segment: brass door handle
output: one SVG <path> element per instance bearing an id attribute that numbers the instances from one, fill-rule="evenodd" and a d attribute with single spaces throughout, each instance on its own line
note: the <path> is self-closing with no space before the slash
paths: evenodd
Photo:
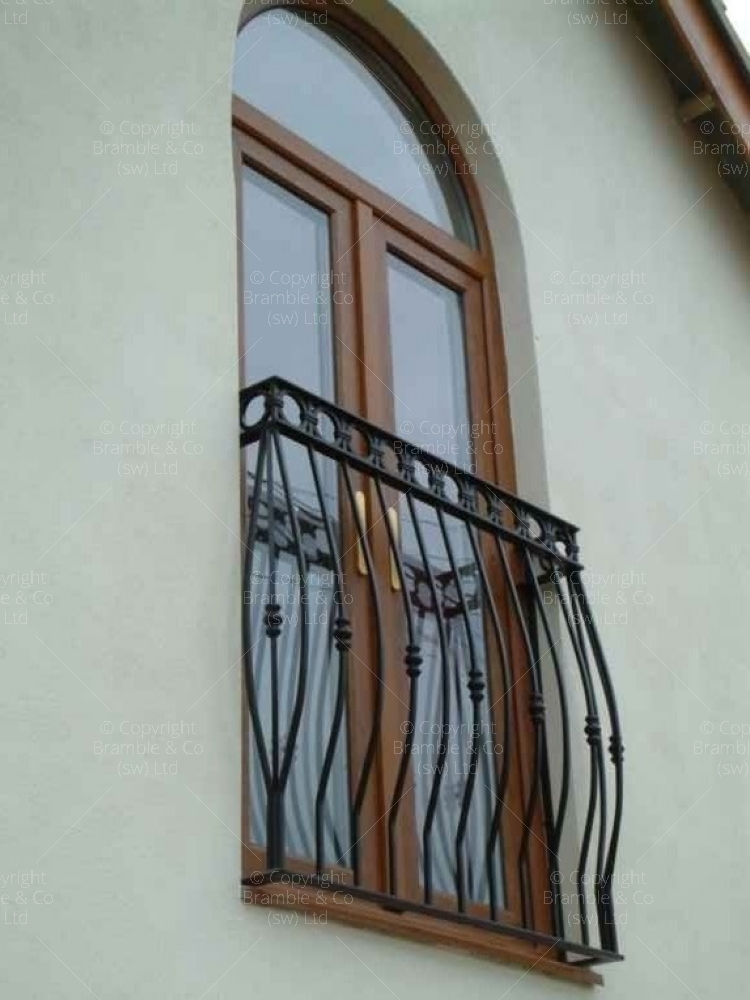
<path id="1" fill-rule="evenodd" d="M 366 497 L 364 491 L 357 491 L 355 495 L 357 531 L 361 539 L 368 529 Z M 363 576 L 368 576 L 368 570 L 364 547 L 361 540 L 357 541 L 357 566 L 359 574 Z"/>
<path id="2" fill-rule="evenodd" d="M 391 587 L 393 591 L 401 591 L 401 581 L 398 567 L 398 563 L 394 549 L 400 547 L 400 520 L 398 508 L 395 505 L 387 511 L 387 515 L 390 527 L 391 544 L 389 546 L 390 580 Z"/>
<path id="3" fill-rule="evenodd" d="M 390 584 L 393 591 L 401 591 L 401 582 L 396 555 L 394 549 L 400 545 L 400 520 L 398 507 L 394 506 L 386 511 L 389 527 L 389 568 Z M 357 491 L 355 494 L 356 520 L 356 527 L 359 538 L 356 544 L 357 550 L 357 569 L 359 574 L 363 576 L 369 575 L 365 551 L 362 539 L 369 529 L 366 494 L 362 491 Z"/>

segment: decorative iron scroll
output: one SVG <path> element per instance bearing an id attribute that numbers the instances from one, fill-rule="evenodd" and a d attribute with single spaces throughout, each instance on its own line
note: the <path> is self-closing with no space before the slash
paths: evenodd
<path id="1" fill-rule="evenodd" d="M 325 886 L 331 872 L 343 873 L 349 892 L 397 911 L 423 912 L 555 948 L 559 960 L 579 964 L 618 960 L 615 859 L 622 812 L 623 750 L 614 691 L 583 581 L 575 526 L 282 379 L 270 378 L 240 392 L 240 441 L 246 473 L 246 552 L 243 586 L 244 667 L 252 734 L 249 775 L 251 840 L 267 854 L 261 882 L 275 883 L 299 868 L 308 884 Z M 387 772 L 387 810 L 379 820 L 386 873 L 374 881 L 367 858 L 365 814 L 382 777 L 386 713 L 392 735 L 394 712 L 401 712 L 396 762 Z M 352 688 L 369 683 L 368 718 L 352 718 Z M 376 507 L 366 525 L 357 494 L 364 488 Z M 391 563 L 390 580 L 374 541 L 374 524 Z M 351 586 L 352 549 L 361 561 L 358 588 Z M 369 655 L 358 642 L 366 631 Z"/>

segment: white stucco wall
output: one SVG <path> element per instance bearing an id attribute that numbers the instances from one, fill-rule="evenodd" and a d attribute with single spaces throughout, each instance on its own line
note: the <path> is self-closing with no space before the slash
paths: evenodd
<path id="1" fill-rule="evenodd" d="M 11 996 L 30 1000 L 87 996 L 82 982 L 101 1000 L 291 995 L 425 998 L 462 992 L 476 998 L 574 996 L 586 991 L 527 973 L 475 959 L 341 927 L 270 926 L 267 911 L 244 908 L 237 899 L 239 811 L 238 479 L 235 442 L 237 349 L 233 182 L 228 111 L 236 1 L 171 4 L 55 1 L 48 4 L 0 5 L 3 152 L 0 197 L 2 216 L 2 399 L 3 537 L 0 619 L 3 879 L 0 977 Z M 522 231 L 530 297 L 505 289 L 505 326 L 514 399 L 521 488 L 582 525 L 585 562 L 601 574 L 640 574 L 618 606 L 616 581 L 595 589 L 626 622 L 602 625 L 626 729 L 628 788 L 620 870 L 638 874 L 654 902 L 640 904 L 625 890 L 624 965 L 606 969 L 605 997 L 697 995 L 702 1000 L 740 994 L 746 977 L 748 778 L 718 773 L 723 758 L 693 753 L 703 723 L 750 725 L 743 628 L 750 578 L 743 565 L 748 468 L 722 475 L 718 458 L 695 454 L 694 441 L 731 442 L 721 422 L 749 424 L 747 319 L 750 296 L 747 226 L 711 161 L 693 154 L 690 139 L 677 124 L 664 71 L 625 23 L 573 24 L 570 6 L 533 0 L 400 0 L 398 5 L 436 49 L 503 146 L 502 164 Z M 192 122 L 201 153 L 151 154 L 149 176 L 124 174 L 129 157 L 95 153 L 104 122 Z M 118 775 L 117 759 L 93 752 L 110 725 L 169 722 L 195 726 L 158 759 L 177 773 Z M 606 325 L 611 308 L 572 309 L 545 303 L 545 293 L 572 292 L 578 275 L 632 271 L 641 273 L 652 304 L 627 304 L 627 324 Z M 174 439 L 159 431 L 147 474 L 129 474 L 95 442 L 134 441 L 138 425 L 182 422 Z M 43 872 L 46 903 L 17 904 L 13 873 Z M 40 283 L 17 300 L 11 275 L 34 270 Z M 567 325 L 571 310 L 600 317 L 593 328 Z M 487 210 L 500 231 L 507 223 L 486 190 Z M 41 575 L 27 589 L 9 576 L 33 571 Z M 184 753 L 189 738 L 203 746 L 203 754 Z M 161 163 L 176 163 L 177 173 L 155 174 Z"/>

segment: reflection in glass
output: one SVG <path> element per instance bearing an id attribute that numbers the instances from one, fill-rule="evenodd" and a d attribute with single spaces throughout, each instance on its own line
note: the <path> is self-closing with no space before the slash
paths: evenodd
<path id="1" fill-rule="evenodd" d="M 345 715 L 335 741 L 328 779 L 324 778 L 324 761 L 332 735 L 342 666 L 334 641 L 334 625 L 341 612 L 341 580 L 337 577 L 336 552 L 342 552 L 334 463 L 319 456 L 311 458 L 306 448 L 282 439 L 280 448 L 292 492 L 286 495 L 278 455 L 257 470 L 258 445 L 246 450 L 248 503 L 256 489 L 261 491 L 259 518 L 243 602 L 243 613 L 249 621 L 248 634 L 260 637 L 252 652 L 253 674 L 263 736 L 274 770 L 279 771 L 293 728 L 294 707 L 302 669 L 306 669 L 304 706 L 285 794 L 285 848 L 289 857 L 303 859 L 316 859 L 316 806 L 318 793 L 325 780 L 322 819 L 322 862 L 328 866 L 348 866 L 350 846 L 347 747 L 349 734 Z M 249 736 L 251 842 L 263 847 L 267 836 L 266 821 L 267 799 L 259 756 Z M 276 654 L 266 635 L 268 610 L 272 607 L 280 608 L 281 624 Z M 318 494 L 311 462 L 316 462 L 322 490 Z M 301 547 L 296 544 L 295 523 Z"/>
<path id="2" fill-rule="evenodd" d="M 327 214 L 245 165 L 242 176 L 242 240 L 244 244 L 243 295 L 245 357 L 243 363 L 245 384 L 252 384 L 274 373 L 329 399 L 334 399 L 329 221 Z"/>
<path id="3" fill-rule="evenodd" d="M 471 471 L 473 454 L 469 418 L 461 295 L 391 254 L 388 258 L 388 291 L 397 433 L 450 463 Z"/>
<path id="4" fill-rule="evenodd" d="M 434 508 L 415 502 L 416 525 L 403 498 L 399 504 L 402 554 L 423 664 L 419 680 L 415 729 L 418 734 L 419 753 L 413 755 L 417 821 L 421 832 L 427 824 L 432 826 L 433 890 L 454 896 L 459 862 L 463 870 L 467 898 L 486 904 L 490 898 L 486 839 L 494 808 L 494 790 L 497 786 L 494 747 L 497 743 L 488 697 L 483 698 L 479 724 L 475 722 L 469 686 L 471 668 L 487 677 L 488 661 L 485 631 L 485 599 L 466 523 L 447 515 L 441 519 Z M 390 326 L 397 433 L 452 465 L 472 471 L 474 455 L 467 384 L 461 295 L 391 255 L 388 263 Z M 462 807 L 470 801 L 466 833 L 461 850 L 457 850 L 456 839 Z M 492 860 L 494 880 L 501 901 L 503 881 L 498 848 Z M 431 809 L 431 795 L 439 782 L 439 795 Z M 420 535 L 427 558 L 426 564 L 419 544 Z M 441 742 L 446 749 L 438 766 Z M 473 769 L 473 790 L 468 784 Z"/>
<path id="5" fill-rule="evenodd" d="M 313 19 L 315 14 L 279 9 L 254 17 L 238 36 L 233 92 L 426 219 L 470 243 L 475 243 L 467 205 L 444 139 L 434 133 L 432 122 L 388 66 L 339 26 Z"/>
<path id="6" fill-rule="evenodd" d="M 242 604 L 251 635 L 265 636 L 268 607 L 277 604 L 283 617 L 276 658 L 269 640 L 259 642 L 252 654 L 253 670 L 265 742 L 283 758 L 290 730 L 296 691 L 304 660 L 307 667 L 307 697 L 285 795 L 286 848 L 290 857 L 315 858 L 315 806 L 326 746 L 320 735 L 331 731 L 341 664 L 334 646 L 336 575 L 333 546 L 341 546 L 338 493 L 335 464 L 317 457 L 317 481 L 308 450 L 287 440 L 279 443 L 291 496 L 284 491 L 281 463 L 277 452 L 257 469 L 258 445 L 245 449 L 245 510 L 248 515 L 256 491 L 260 491 L 259 521 Z M 329 219 L 325 213 L 245 165 L 242 176 L 243 306 L 246 355 L 242 363 L 245 385 L 275 374 L 332 400 L 335 395 L 334 377 Z M 336 743 L 324 804 L 323 823 L 323 856 L 327 864 L 348 865 L 347 728 L 345 719 Z M 252 842 L 262 846 L 266 840 L 266 797 L 259 757 L 251 741 L 249 748 Z M 292 510 L 301 538 L 301 550 L 295 543 Z"/>

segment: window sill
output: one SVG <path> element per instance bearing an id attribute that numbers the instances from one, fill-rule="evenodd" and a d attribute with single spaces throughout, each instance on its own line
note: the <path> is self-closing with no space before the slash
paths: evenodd
<path id="1" fill-rule="evenodd" d="M 310 926 L 319 926 L 328 922 L 328 918 L 357 927 L 451 949 L 535 971 L 551 977 L 588 986 L 603 985 L 603 977 L 588 967 L 573 965 L 547 957 L 551 950 L 509 939 L 491 931 L 451 923 L 419 913 L 391 912 L 376 904 L 356 898 L 346 903 L 335 896 L 343 897 L 345 889 L 326 890 L 315 887 L 303 893 L 295 889 L 286 894 L 284 886 L 267 884 L 259 886 L 242 886 L 242 898 L 246 904 L 289 910 L 304 915 Z M 290 901 L 278 900 L 279 893 L 284 893 Z"/>

